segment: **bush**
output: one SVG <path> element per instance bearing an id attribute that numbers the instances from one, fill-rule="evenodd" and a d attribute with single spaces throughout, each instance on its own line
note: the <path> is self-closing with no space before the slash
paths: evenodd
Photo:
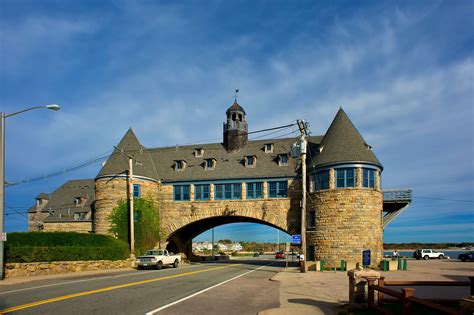
<path id="1" fill-rule="evenodd" d="M 144 254 L 148 249 L 154 248 L 159 241 L 160 237 L 159 224 L 159 210 L 151 196 L 148 196 L 144 198 L 134 198 L 134 207 L 136 220 L 134 224 L 135 248 L 135 252 L 136 256 Z M 120 200 L 117 205 L 112 211 L 109 217 L 111 224 L 109 232 L 117 238 L 126 242 L 129 242 L 129 205 L 127 200 Z"/>
<path id="2" fill-rule="evenodd" d="M 96 234 L 87 234 L 71 232 L 30 232 L 28 233 L 9 233 L 6 245 L 6 262 L 33 262 L 66 261 L 89 260 L 115 260 L 126 259 L 130 255 L 128 244 L 109 236 Z"/>

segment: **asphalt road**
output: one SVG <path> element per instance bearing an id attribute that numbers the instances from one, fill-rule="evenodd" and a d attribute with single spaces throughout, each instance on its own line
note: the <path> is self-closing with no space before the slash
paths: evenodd
<path id="1" fill-rule="evenodd" d="M 112 274 L 108 273 L 71 279 L 53 279 L 6 286 L 0 286 L 0 313 L 17 314 L 181 314 L 255 314 L 260 311 L 279 306 L 279 283 L 268 280 L 284 266 L 284 262 L 275 260 L 270 256 L 252 259 L 245 259 L 220 263 L 211 263 L 181 266 L 177 269 L 167 268 L 160 270 L 151 270 L 129 271 Z"/>

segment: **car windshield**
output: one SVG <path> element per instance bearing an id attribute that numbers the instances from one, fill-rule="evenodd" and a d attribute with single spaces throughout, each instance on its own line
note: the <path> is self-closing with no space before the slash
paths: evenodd
<path id="1" fill-rule="evenodd" d="M 163 251 L 161 250 L 150 250 L 148 251 L 147 251 L 146 255 L 156 256 L 163 255 Z"/>

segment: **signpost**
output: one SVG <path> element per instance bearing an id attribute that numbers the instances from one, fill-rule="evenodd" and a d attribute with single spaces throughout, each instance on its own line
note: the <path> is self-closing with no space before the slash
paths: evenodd
<path id="1" fill-rule="evenodd" d="M 365 268 L 369 266 L 370 266 L 371 262 L 371 251 L 369 250 L 364 250 L 362 254 L 363 254 L 363 267 Z"/>
<path id="2" fill-rule="evenodd" d="M 292 235 L 292 239 L 291 244 L 294 245 L 300 245 L 301 243 L 301 235 Z"/>

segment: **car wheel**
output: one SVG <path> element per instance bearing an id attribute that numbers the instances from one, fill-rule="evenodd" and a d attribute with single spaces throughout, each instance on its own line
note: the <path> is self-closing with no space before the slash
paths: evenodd
<path id="1" fill-rule="evenodd" d="M 142 270 L 144 268 L 141 266 L 137 266 L 137 270 Z"/>
<path id="2" fill-rule="evenodd" d="M 425 258 L 423 259 L 428 260 L 429 258 L 429 256 L 427 255 L 423 257 Z"/>
<path id="3" fill-rule="evenodd" d="M 159 261 L 156 266 L 157 271 L 158 270 L 162 269 L 163 264 L 162 261 Z"/>
<path id="4" fill-rule="evenodd" d="M 438 255 L 440 256 L 437 258 L 442 259 L 445 257 L 443 255 Z"/>
<path id="5" fill-rule="evenodd" d="M 464 262 L 467 260 L 465 258 L 461 258 L 461 261 Z"/>
<path id="6" fill-rule="evenodd" d="M 180 262 L 176 259 L 173 264 L 173 268 L 178 268 L 179 263 Z"/>
<path id="7" fill-rule="evenodd" d="M 420 257 L 416 257 L 416 260 L 420 260 Z"/>

